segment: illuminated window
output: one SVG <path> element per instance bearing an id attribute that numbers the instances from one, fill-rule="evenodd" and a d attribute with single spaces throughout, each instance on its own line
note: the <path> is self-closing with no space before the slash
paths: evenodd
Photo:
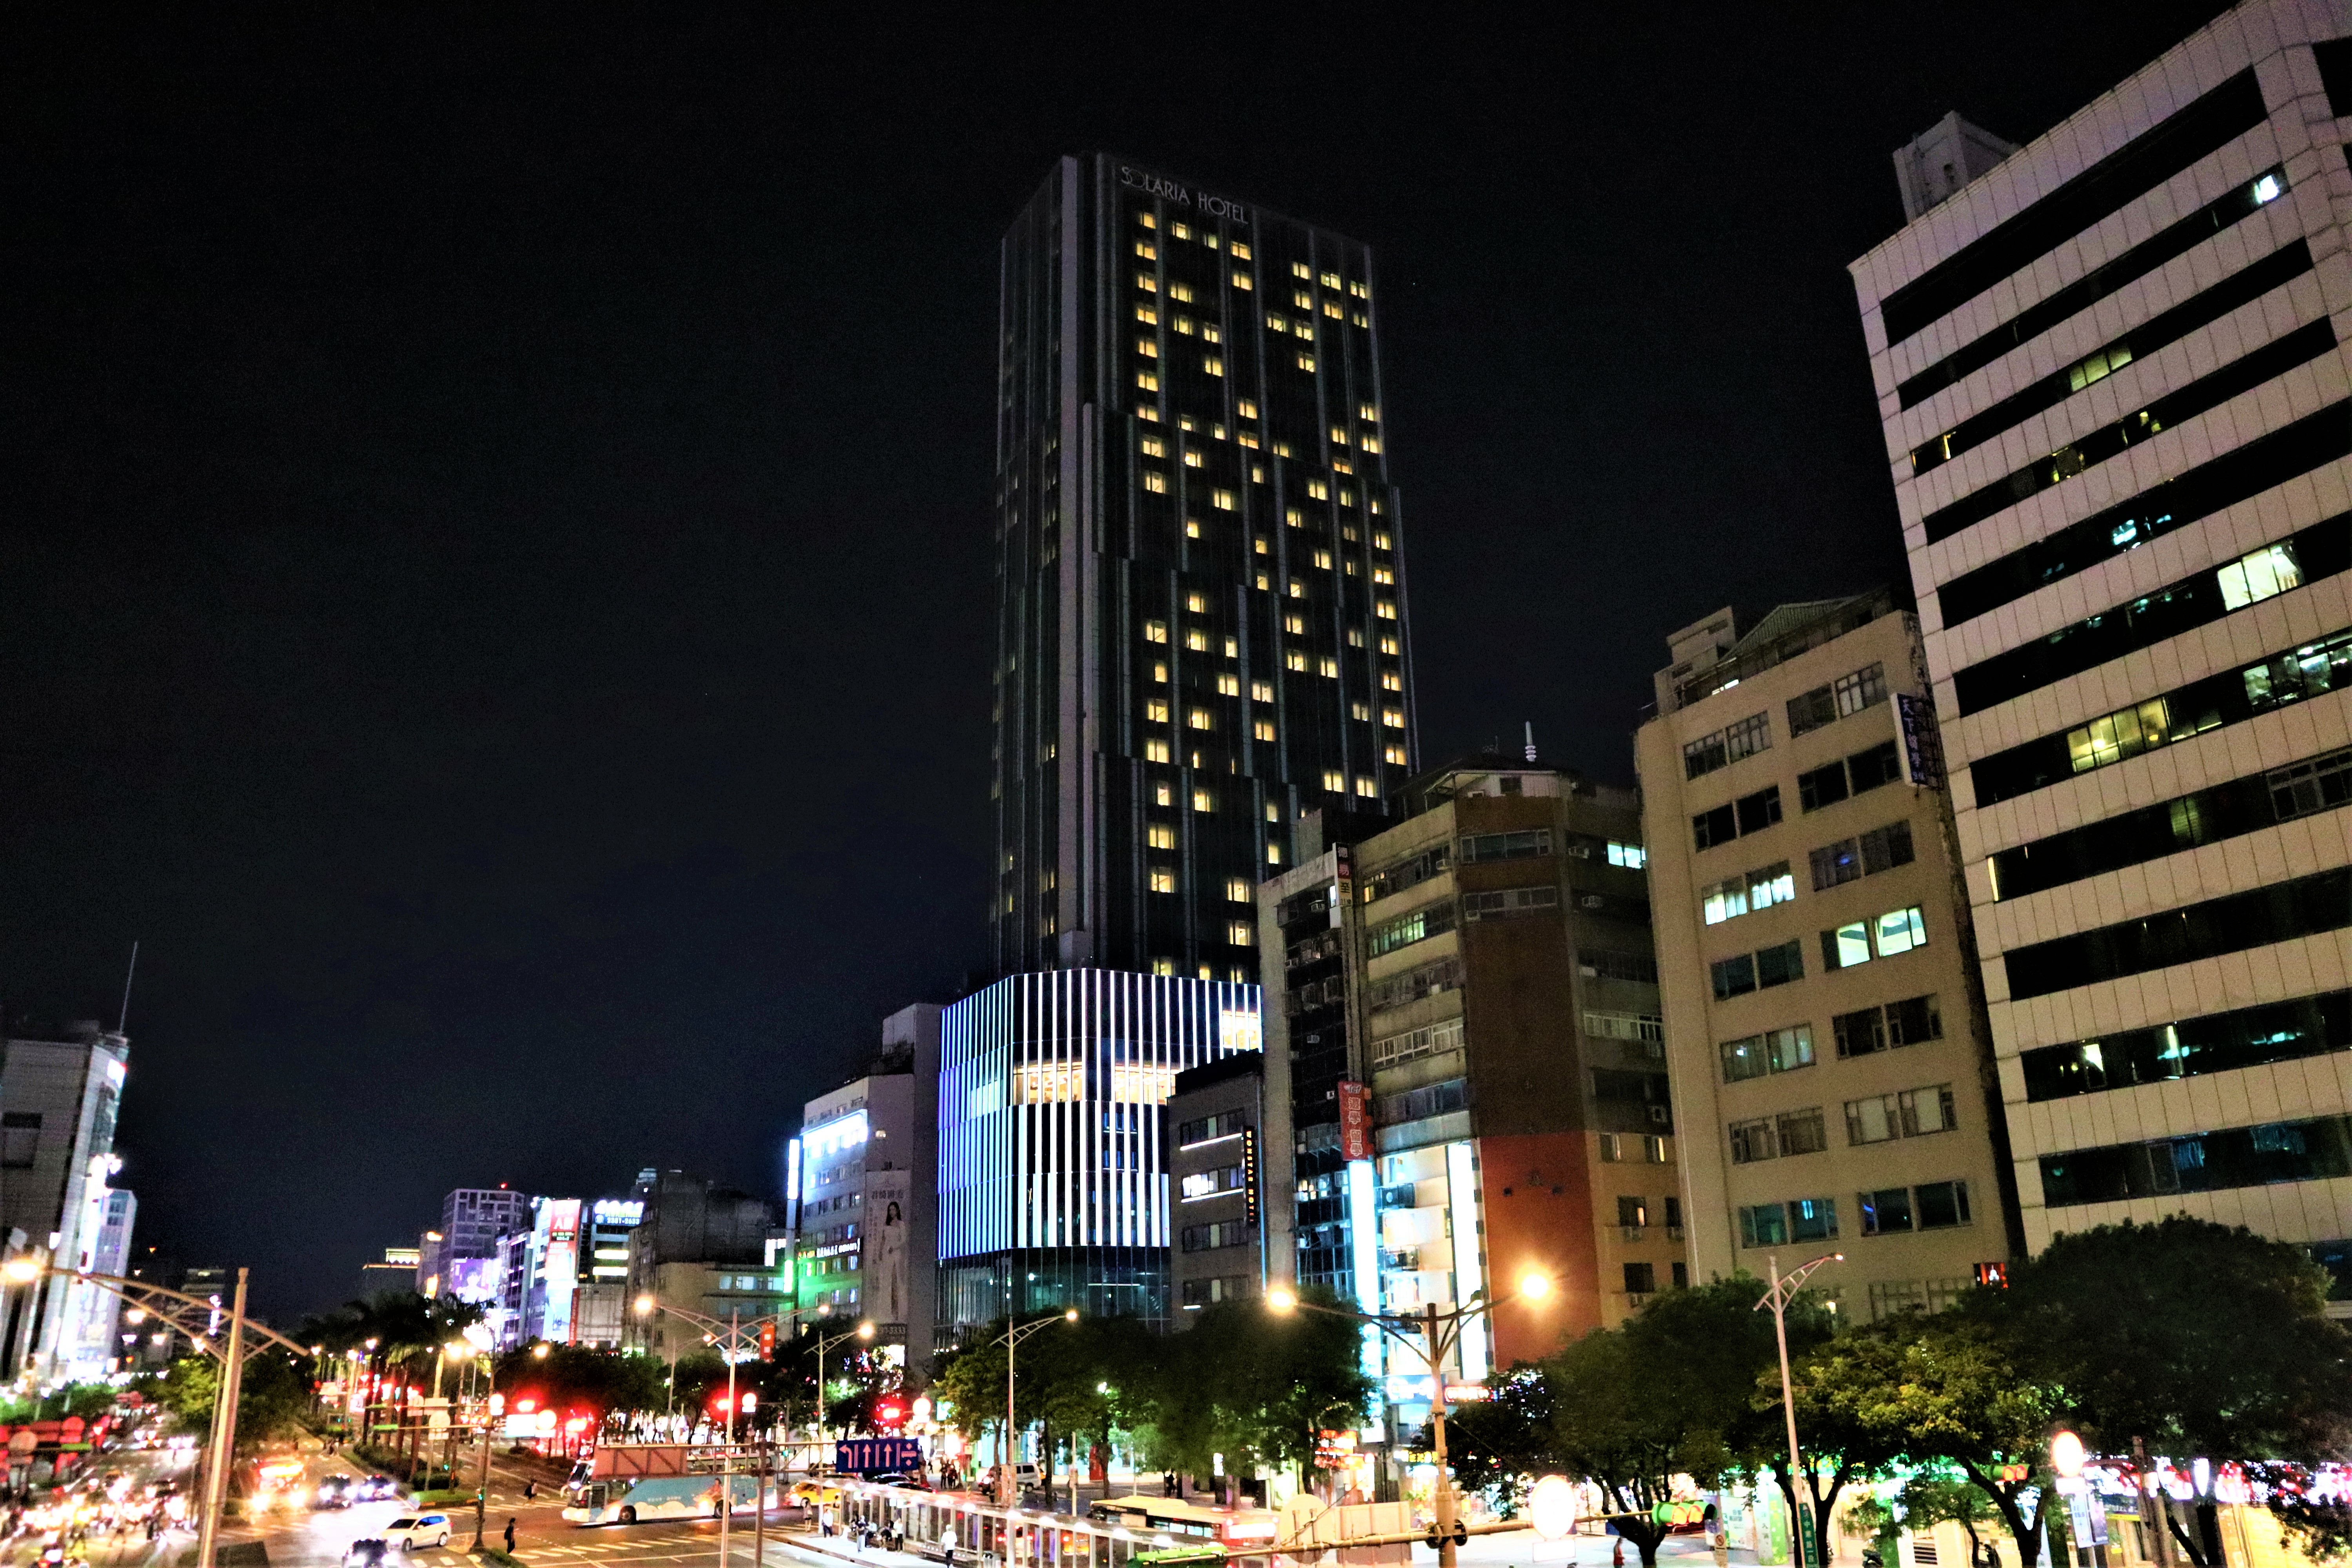
<path id="1" fill-rule="evenodd" d="M 1377 422 L 1378 416 L 1375 404 L 1365 402 L 1359 405 L 1359 416 L 1368 422 Z"/>
<path id="2" fill-rule="evenodd" d="M 1213 795 L 1209 790 L 1197 788 L 1192 793 L 1192 809 L 1198 813 L 1213 813 L 1215 808 Z"/>
<path id="3" fill-rule="evenodd" d="M 1326 271 L 1319 274 L 1318 280 L 1323 287 L 1336 289 L 1340 288 L 1342 280 L 1340 275 L 1336 272 Z"/>
<path id="4" fill-rule="evenodd" d="M 1274 689 L 1271 681 L 1261 681 L 1254 680 L 1251 684 L 1251 694 L 1253 701 L 1269 703 L 1274 700 Z"/>
<path id="5" fill-rule="evenodd" d="M 1332 556 L 1328 551 L 1318 550 L 1314 552 L 1314 563 L 1318 570 L 1329 570 L 1332 565 Z"/>
<path id="6" fill-rule="evenodd" d="M 1139 258 L 1146 259 L 1156 259 L 1156 247 L 1148 241 L 1139 240 L 1135 242 L 1135 253 Z"/>
<path id="7" fill-rule="evenodd" d="M 1366 453 L 1378 454 L 1381 450 L 1377 437 L 1368 434 L 1360 438 L 1360 448 Z"/>
<path id="8" fill-rule="evenodd" d="M 1208 634 L 1195 627 L 1187 631 L 1185 637 L 1185 646 L 1192 651 L 1207 651 L 1210 647 Z"/>
<path id="9" fill-rule="evenodd" d="M 1150 211 L 1139 212 L 1138 220 L 1139 226 L 1149 229 L 1156 228 L 1157 225 L 1156 215 Z"/>
<path id="10" fill-rule="evenodd" d="M 1238 639 L 1233 637 L 1229 637 L 1224 639 L 1223 651 L 1225 658 L 1230 659 L 1238 658 Z"/>
<path id="11" fill-rule="evenodd" d="M 1290 579 L 1287 584 L 1287 592 L 1289 596 L 1296 598 L 1303 598 L 1307 595 L 1305 586 L 1302 581 L 1296 579 Z"/>
<path id="12" fill-rule="evenodd" d="M 1149 874 L 1150 890 L 1154 893 L 1173 894 L 1178 890 L 1176 871 L 1171 868 L 1152 867 Z"/>
<path id="13" fill-rule="evenodd" d="M 1250 274 L 1237 270 L 1233 274 L 1232 280 L 1234 288 L 1247 292 L 1253 286 Z"/>
<path id="14" fill-rule="evenodd" d="M 1281 846 L 1276 843 L 1269 843 L 1266 847 L 1267 863 L 1271 866 L 1280 866 L 1283 861 Z"/>
<path id="15" fill-rule="evenodd" d="M 1316 368 L 1316 362 L 1311 354 L 1301 353 L 1297 357 L 1297 365 L 1301 371 L 1313 372 Z"/>
<path id="16" fill-rule="evenodd" d="M 1309 499 L 1328 500 L 1329 495 L 1328 485 L 1319 479 L 1310 479 L 1307 482 L 1307 488 Z"/>
<path id="17" fill-rule="evenodd" d="M 1400 671 L 1385 669 L 1381 672 L 1381 685 L 1385 689 L 1394 691 L 1402 691 L 1402 679 Z"/>
<path id="18" fill-rule="evenodd" d="M 1394 574 L 1392 569 L 1385 566 L 1374 566 L 1371 575 L 1373 583 L 1380 584 L 1392 585 L 1394 582 Z"/>
<path id="19" fill-rule="evenodd" d="M 1240 399 L 1236 405 L 1237 415 L 1244 418 L 1256 418 L 1258 415 L 1258 407 L 1253 399 Z"/>
<path id="20" fill-rule="evenodd" d="M 1152 739 L 1146 741 L 1144 748 L 1145 758 L 1149 762 L 1165 763 L 1171 761 L 1171 750 L 1170 742 L 1164 740 Z"/>
<path id="21" fill-rule="evenodd" d="M 1342 307 L 1336 301 L 1326 300 L 1322 306 L 1324 314 L 1329 317 L 1344 319 L 1344 312 Z"/>
<path id="22" fill-rule="evenodd" d="M 1229 901 L 1238 903 L 1249 903 L 1253 901 L 1254 890 L 1251 883 L 1244 878 L 1229 879 L 1225 886 L 1225 895 Z"/>
<path id="23" fill-rule="evenodd" d="M 1197 468 L 1204 466 L 1204 455 L 1199 451 L 1187 449 L 1181 454 L 1184 466 Z"/>
<path id="24" fill-rule="evenodd" d="M 1171 298 L 1181 302 L 1189 302 L 1194 298 L 1189 286 L 1180 282 L 1171 282 L 1169 290 Z"/>
<path id="25" fill-rule="evenodd" d="M 1187 223 L 1178 220 L 1172 222 L 1170 230 L 1172 237 L 1181 239 L 1192 237 L 1192 230 Z"/>
<path id="26" fill-rule="evenodd" d="M 1325 770 L 1323 776 L 1323 784 L 1326 791 L 1332 793 L 1344 793 L 1346 789 L 1346 776 L 1343 772 L 1336 770 Z"/>
<path id="27" fill-rule="evenodd" d="M 1312 295 L 1307 290 L 1301 289 L 1293 291 L 1292 299 L 1295 306 L 1300 309 L 1311 310 L 1313 305 Z M 1311 328 L 1301 335 L 1311 335 Z"/>
<path id="28" fill-rule="evenodd" d="M 1165 443 L 1160 437 L 1147 435 L 1139 439 L 1139 450 L 1145 455 L 1156 458 L 1165 458 Z"/>
<path id="29" fill-rule="evenodd" d="M 1149 358 L 1158 358 L 1158 351 L 1156 340 L 1148 336 L 1138 339 L 1137 351 L 1139 355 Z"/>
<path id="30" fill-rule="evenodd" d="M 1166 781 L 1157 781 L 1153 786 L 1153 804 L 1161 806 L 1173 806 L 1173 786 Z"/>
<path id="31" fill-rule="evenodd" d="M 1277 313 L 1269 311 L 1265 317 L 1265 324 L 1271 330 L 1279 333 L 1286 333 L 1288 327 L 1287 319 Z"/>
<path id="32" fill-rule="evenodd" d="M 1368 300 L 1370 297 L 1370 290 L 1367 283 L 1358 280 L 1350 280 L 1348 286 L 1349 293 L 1355 297 Z"/>
<path id="33" fill-rule="evenodd" d="M 1171 709 L 1167 701 L 1160 700 L 1147 700 L 1144 703 L 1144 716 L 1147 722 L 1166 723 L 1170 721 Z"/>
<path id="34" fill-rule="evenodd" d="M 1404 728 L 1405 719 L 1402 709 L 1383 708 L 1381 714 L 1381 721 L 1385 727 L 1400 729 Z"/>
<path id="35" fill-rule="evenodd" d="M 1318 659 L 1318 674 L 1325 678 L 1337 679 L 1339 672 L 1337 658 L 1324 657 Z"/>
<path id="36" fill-rule="evenodd" d="M 1383 753 L 1384 761 L 1391 764 L 1402 766 L 1408 764 L 1407 753 L 1404 747 L 1398 745 L 1385 747 Z"/>
<path id="37" fill-rule="evenodd" d="M 1288 635 L 1302 637 L 1306 635 L 1306 624 L 1303 616 L 1288 615 L 1284 617 L 1284 629 Z"/>
<path id="38" fill-rule="evenodd" d="M 1281 819 L 1279 807 L 1276 802 L 1270 800 L 1265 804 L 1265 820 L 1270 823 L 1278 823 Z"/>
<path id="39" fill-rule="evenodd" d="M 1271 579 L 1269 574 L 1264 572 L 1260 572 L 1255 574 L 1255 587 L 1260 591 L 1270 591 L 1271 585 Z"/>
<path id="40" fill-rule="evenodd" d="M 1229 245 L 1230 253 L 1238 258 L 1250 259 L 1253 255 L 1249 245 L 1239 240 L 1232 240 Z"/>
<path id="41" fill-rule="evenodd" d="M 1309 668 L 1308 657 L 1303 650 L 1292 649 L 1286 651 L 1285 657 L 1285 665 L 1286 668 L 1296 671 L 1304 672 Z"/>
<path id="42" fill-rule="evenodd" d="M 1174 958 L 1166 957 L 1156 957 L 1151 960 L 1151 973 L 1156 976 L 1173 976 L 1176 972 Z"/>
<path id="43" fill-rule="evenodd" d="M 1304 527 L 1303 512 L 1300 509 L 1293 507 L 1286 509 L 1286 521 L 1287 525 L 1295 527 Z"/>
<path id="44" fill-rule="evenodd" d="M 1156 310 L 1150 305 L 1139 303 L 1135 307 L 1136 318 L 1139 322 L 1146 324 L 1156 324 L 1158 320 Z"/>
<path id="45" fill-rule="evenodd" d="M 1291 265 L 1291 271 L 1294 276 L 1302 279 L 1311 279 L 1313 270 L 1304 262 L 1294 261 Z"/>
<path id="46" fill-rule="evenodd" d="M 1371 716 L 1370 703 L 1358 700 L 1350 702 L 1350 717 L 1358 721 L 1369 722 Z"/>
<path id="47" fill-rule="evenodd" d="M 1360 776 L 1355 781 L 1355 791 L 1360 796 L 1371 797 L 1377 796 L 1378 792 L 1376 783 L 1372 778 Z"/>
<path id="48" fill-rule="evenodd" d="M 1391 537 L 1386 531 L 1375 531 L 1372 537 L 1372 542 L 1375 549 L 1387 551 L 1392 548 Z"/>
<path id="49" fill-rule="evenodd" d="M 1393 602 L 1382 600 L 1375 603 L 1375 614 L 1381 618 L 1392 620 L 1397 619 L 1397 610 Z"/>
<path id="50" fill-rule="evenodd" d="M 1157 392 L 1159 385 L 1156 375 L 1147 372 L 1138 372 L 1137 384 L 1139 390 L 1150 392 Z"/>
<path id="51" fill-rule="evenodd" d="M 1195 707 L 1188 710 L 1188 726 L 1192 729 L 1205 731 L 1213 728 L 1213 718 L 1209 710 Z"/>
<path id="52" fill-rule="evenodd" d="M 1203 357 L 1203 371 L 1208 374 L 1221 377 L 1225 374 L 1223 363 L 1221 358 L 1212 357 Z"/>
<path id="53" fill-rule="evenodd" d="M 1194 323 L 1189 316 L 1179 314 L 1173 320 L 1172 326 L 1174 331 L 1181 335 L 1192 335 L 1194 331 Z"/>
<path id="54" fill-rule="evenodd" d="M 1219 510 L 1232 510 L 1236 509 L 1236 499 L 1234 491 L 1228 489 L 1213 489 L 1212 492 L 1212 504 Z"/>
<path id="55" fill-rule="evenodd" d="M 1185 531 L 1188 539 L 1198 539 L 1202 537 L 1201 526 L 1197 520 L 1188 519 L 1185 525 Z"/>
<path id="56" fill-rule="evenodd" d="M 1228 924 L 1228 942 L 1236 946 L 1255 945 L 1255 929 L 1254 922 L 1234 920 Z"/>
<path id="57" fill-rule="evenodd" d="M 1192 591 L 1186 595 L 1186 607 L 1189 612 L 1195 614 L 1204 614 L 1208 607 L 1206 596 L 1202 594 Z"/>
<path id="58" fill-rule="evenodd" d="M 1142 472 L 1142 484 L 1145 490 L 1151 493 L 1164 493 L 1168 488 L 1166 476 L 1156 471 L 1147 469 Z"/>
<path id="59" fill-rule="evenodd" d="M 1271 721 L 1261 719 L 1253 721 L 1253 733 L 1255 740 L 1263 742 L 1274 742 L 1277 738 L 1275 725 Z"/>
<path id="60" fill-rule="evenodd" d="M 1235 696 L 1239 695 L 1239 678 L 1231 672 L 1220 672 L 1216 678 L 1216 688 L 1219 693 L 1223 695 Z"/>
<path id="61" fill-rule="evenodd" d="M 1144 622 L 1143 637 L 1148 642 L 1164 643 L 1168 642 L 1168 629 L 1166 622 L 1154 619 Z"/>
<path id="62" fill-rule="evenodd" d="M 1176 828 L 1171 825 L 1155 823 L 1147 826 L 1147 842 L 1150 847 L 1156 849 L 1174 849 L 1177 844 Z"/>
<path id="63" fill-rule="evenodd" d="M 1138 418 L 1157 423 L 1160 417 L 1159 410 L 1150 405 L 1140 405 L 1134 410 Z"/>
<path id="64" fill-rule="evenodd" d="M 1401 653 L 1401 645 L 1399 639 L 1391 636 L 1383 635 L 1380 640 L 1379 648 L 1382 654 L 1391 657 L 1399 657 Z"/>
<path id="65" fill-rule="evenodd" d="M 1255 552 L 1261 555 L 1269 553 L 1269 542 L 1265 536 L 1260 535 L 1254 538 L 1254 547 Z"/>
<path id="66" fill-rule="evenodd" d="M 1169 668 L 1165 662 L 1154 662 L 1150 667 L 1150 680 L 1159 683 L 1166 683 L 1169 679 Z"/>
<path id="67" fill-rule="evenodd" d="M 1360 328 L 1369 327 L 1369 317 L 1364 313 L 1360 311 L 1352 313 L 1349 319 L 1352 324 Z"/>
<path id="68" fill-rule="evenodd" d="M 1148 292 L 1157 292 L 1158 284 L 1155 279 L 1150 273 L 1139 273 L 1136 277 L 1137 287 Z"/>

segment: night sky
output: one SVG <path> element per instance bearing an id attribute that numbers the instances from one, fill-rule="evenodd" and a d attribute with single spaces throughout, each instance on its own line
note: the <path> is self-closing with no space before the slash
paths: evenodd
<path id="1" fill-rule="evenodd" d="M 1491 12 L 1123 10 L 1138 31 L 1002 6 L 961 23 L 866 8 L 807 33 L 791 5 L 677 20 L 650 6 L 484 18 L 480 7 L 238 9 L 234 21 L 68 7 L 16 15 L 0 75 L 5 291 L 0 293 L 0 1001 L 10 1021 L 116 1016 L 130 944 L 142 942 L 120 1143 L 146 1242 L 195 1263 L 250 1263 L 262 1310 L 287 1316 L 349 1295 L 362 1261 L 415 1236 L 458 1184 L 596 1196 L 657 1163 L 775 1191 L 778 1147 L 802 1101 L 866 1059 L 880 1016 L 912 998 L 949 999 L 983 956 L 996 238 L 1057 153 L 1103 146 L 1366 240 L 1379 252 L 1391 469 L 1403 487 L 1424 756 L 1536 731 L 1548 756 L 1630 783 L 1631 734 L 1670 631 L 1729 601 L 1745 613 L 1902 578 L 1899 543 L 1846 263 L 1900 226 L 1890 152 L 1951 108 L 2016 141 L 2035 136 L 2217 12 L 2200 4 L 1587 8 L 1530 31 Z"/>

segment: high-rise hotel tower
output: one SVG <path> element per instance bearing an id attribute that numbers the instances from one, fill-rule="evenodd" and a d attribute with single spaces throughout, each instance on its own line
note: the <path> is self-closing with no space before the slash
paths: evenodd
<path id="1" fill-rule="evenodd" d="M 1943 128 L 1898 158 L 1911 222 L 1853 266 L 1941 731 L 2028 1245 L 2111 1220 L 2187 1212 L 2310 1246 L 2343 1279 L 2352 1212 L 2352 262 L 2346 234 L 2352 205 L 2352 7 L 2337 0 L 2249 0 L 2057 127 L 2013 151 Z"/>
<path id="2" fill-rule="evenodd" d="M 1327 804 L 1373 808 L 1412 771 L 1414 733 L 1400 504 L 1387 474 L 1373 258 L 1363 245 L 1107 153 L 1062 159 L 1003 237 L 1001 257 L 997 459 L 998 615 L 992 782 L 998 843 L 992 915 L 998 973 L 1087 966 L 1241 982 L 1256 980 L 1255 883 L 1292 858 L 1292 828 L 1302 810 Z"/>

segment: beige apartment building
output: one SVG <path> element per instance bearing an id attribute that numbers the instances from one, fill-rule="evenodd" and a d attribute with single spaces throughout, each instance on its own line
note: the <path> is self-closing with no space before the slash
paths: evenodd
<path id="1" fill-rule="evenodd" d="M 1726 609 L 1676 634 L 1657 684 L 1657 710 L 1636 737 L 1658 968 L 1692 1270 L 1700 1280 L 1843 1250 L 1815 1283 L 1859 1320 L 1915 1305 L 1933 1308 L 2021 1249 L 1967 901 L 1959 887 L 1916 618 L 1885 593 L 1778 607 L 1743 636 Z"/>

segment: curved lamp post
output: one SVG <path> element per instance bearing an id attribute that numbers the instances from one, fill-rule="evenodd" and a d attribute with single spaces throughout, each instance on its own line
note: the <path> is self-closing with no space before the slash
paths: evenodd
<path id="1" fill-rule="evenodd" d="M 1828 1263 L 1843 1261 L 1843 1253 L 1836 1252 L 1813 1258 L 1785 1277 L 1779 1272 L 1776 1254 L 1767 1254 L 1770 1287 L 1753 1310 L 1772 1311 L 1776 1331 L 1788 1447 L 1790 1490 L 1799 1543 L 1797 1561 L 1801 1568 L 1817 1568 L 1822 1557 L 1812 1511 L 1811 1487 L 1808 1480 L 1801 1497 L 1798 1489 L 1802 1471 L 1793 1407 L 1791 1382 L 1785 1326 L 1785 1309 L 1812 1272 Z"/>
<path id="2" fill-rule="evenodd" d="M 205 1494 L 201 1505 L 195 1568 L 212 1568 L 218 1520 L 226 1498 L 227 1472 L 233 1458 L 236 1416 L 244 1361 L 271 1343 L 309 1360 L 310 1349 L 245 1318 L 248 1270 L 238 1268 L 225 1342 L 215 1342 L 211 1321 L 217 1310 L 213 1301 L 135 1279 L 60 1268 L 21 1256 L 0 1265 L 0 1279 L 11 1285 L 28 1285 L 50 1275 L 89 1284 L 119 1299 L 136 1313 L 160 1318 L 220 1363 L 212 1434 L 207 1445 Z"/>
<path id="3" fill-rule="evenodd" d="M 677 1317 L 702 1330 L 707 1342 L 719 1348 L 728 1368 L 727 1440 L 721 1447 L 719 1530 L 719 1568 L 730 1568 L 730 1539 L 732 1510 L 731 1465 L 736 1405 L 736 1369 L 738 1353 L 757 1344 L 762 1326 L 773 1325 L 778 1328 L 815 1309 L 797 1308 L 745 1321 L 735 1309 L 724 1323 L 714 1317 L 672 1305 L 647 1292 L 636 1298 L 633 1309 L 639 1317 L 649 1317 L 657 1311 Z M 759 1495 L 755 1510 L 755 1535 L 762 1535 L 767 1500 L 764 1466 L 758 1478 Z M 860 1325 L 866 1337 L 874 1332 L 871 1323 Z M 822 1363 L 819 1359 L 819 1393 L 822 1400 Z"/>
<path id="4" fill-rule="evenodd" d="M 1440 1568 L 1455 1568 L 1454 1500 L 1448 1468 L 1444 1421 L 1448 1398 L 1443 1367 L 1445 1358 L 1458 1347 L 1463 1328 L 1471 1321 L 1515 1300 L 1540 1301 L 1549 1296 L 1556 1281 L 1542 1272 L 1529 1272 L 1510 1295 L 1486 1300 L 1483 1291 L 1474 1294 L 1470 1300 L 1443 1314 L 1431 1303 L 1420 1316 L 1370 1314 L 1305 1300 L 1288 1289 L 1271 1289 L 1264 1299 L 1268 1309 L 1279 1314 L 1306 1310 L 1373 1325 L 1421 1354 L 1432 1380 L 1431 1410 L 1436 1474 L 1433 1501 Z"/>
<path id="5" fill-rule="evenodd" d="M 1024 1325 L 1008 1322 L 1008 1331 L 1003 1341 L 1007 1350 L 1007 1390 L 999 1486 L 1001 1506 L 1010 1508 L 1015 1500 L 1014 1481 L 1014 1350 L 1019 1342 L 1038 1331 L 1058 1322 L 1076 1322 L 1080 1315 L 1076 1308 L 1069 1308 L 1057 1316 L 1041 1319 Z"/>

